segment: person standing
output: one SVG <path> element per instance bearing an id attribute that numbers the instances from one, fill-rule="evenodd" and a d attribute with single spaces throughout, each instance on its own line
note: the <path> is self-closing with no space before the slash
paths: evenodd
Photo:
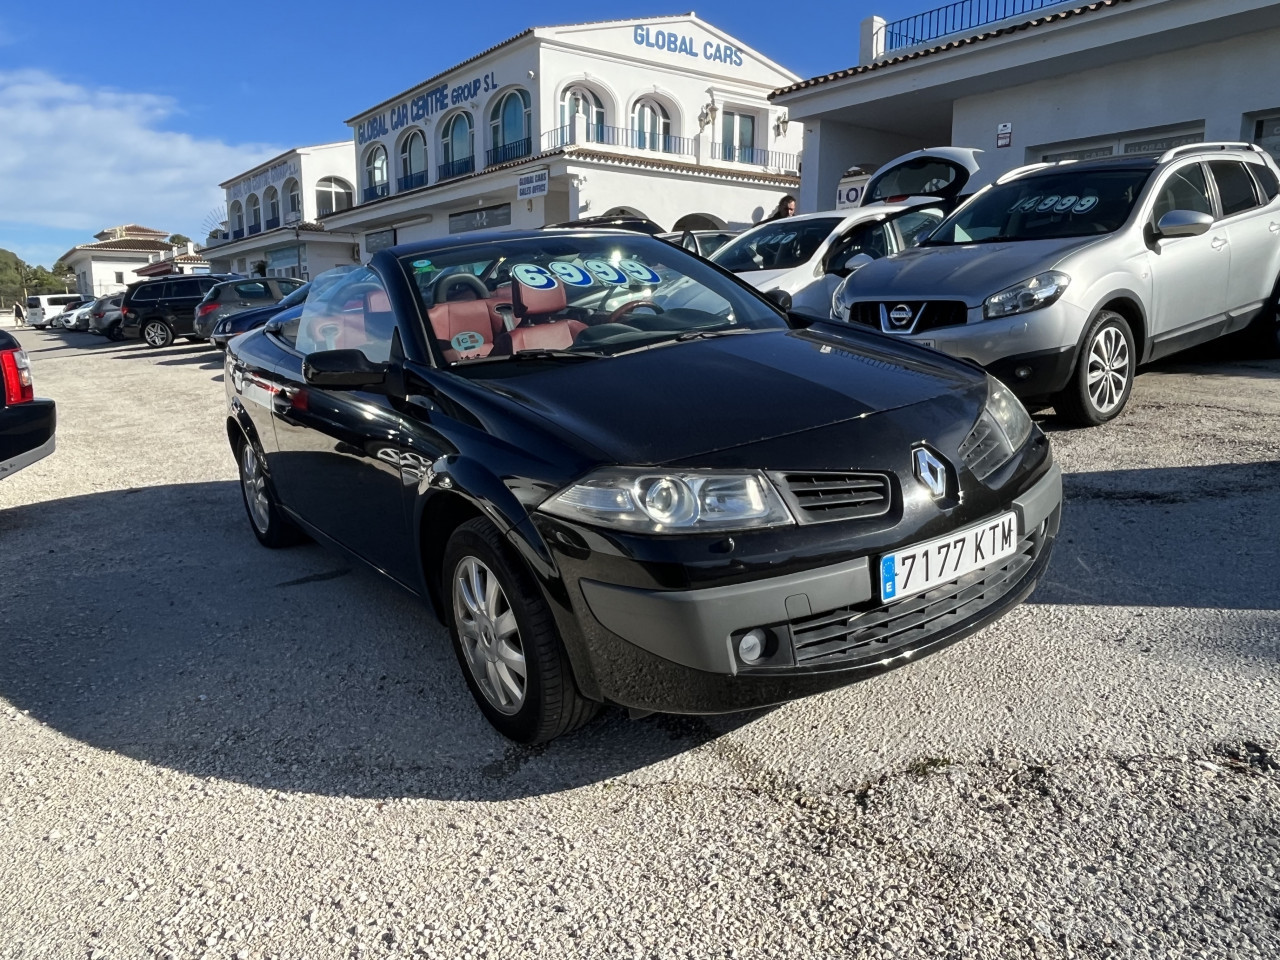
<path id="1" fill-rule="evenodd" d="M 761 222 L 769 222 L 789 217 L 795 215 L 796 205 L 796 200 L 794 196 L 788 194 L 783 196 L 779 201 L 773 212 Z"/>
<path id="2" fill-rule="evenodd" d="M 13 306 L 13 315 L 16 326 L 25 326 L 25 311 L 20 300 L 15 300 Z"/>

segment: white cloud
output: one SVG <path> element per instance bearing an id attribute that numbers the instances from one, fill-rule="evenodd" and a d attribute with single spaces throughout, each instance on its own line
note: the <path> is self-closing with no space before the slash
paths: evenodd
<path id="1" fill-rule="evenodd" d="M 195 236 L 210 211 L 222 205 L 224 196 L 217 184 L 282 151 L 282 147 L 258 143 L 235 145 L 158 128 L 178 110 L 173 99 L 149 94 L 91 88 L 64 82 L 43 71 L 0 72 L 0 198 L 0 220 L 46 228 L 75 229 L 89 235 L 109 225 L 134 223 Z"/>

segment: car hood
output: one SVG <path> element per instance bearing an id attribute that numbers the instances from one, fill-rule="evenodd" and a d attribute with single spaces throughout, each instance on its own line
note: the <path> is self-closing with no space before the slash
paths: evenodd
<path id="1" fill-rule="evenodd" d="M 823 325 L 810 330 L 758 332 L 666 345 L 630 355 L 586 361 L 513 361 L 521 370 L 477 368 L 466 377 L 472 385 L 538 416 L 544 425 L 586 443 L 604 458 L 619 464 L 650 465 L 683 461 L 844 422 L 859 420 L 947 395 L 963 407 L 967 426 L 975 420 L 986 395 L 985 376 L 970 366 L 924 349 L 858 331 L 843 332 Z M 810 459 L 828 454 L 846 459 L 849 453 L 814 450 L 805 455 Z"/>
<path id="2" fill-rule="evenodd" d="M 942 246 L 922 246 L 866 264 L 851 276 L 846 288 L 849 299 L 905 299 L 962 298 L 970 306 L 976 306 L 998 291 L 1054 267 L 1067 255 L 1098 241 L 1098 237 L 1069 238 Z"/>

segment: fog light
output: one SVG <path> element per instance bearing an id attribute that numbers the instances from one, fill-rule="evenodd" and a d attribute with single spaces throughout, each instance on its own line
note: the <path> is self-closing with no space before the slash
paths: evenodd
<path id="1" fill-rule="evenodd" d="M 1026 365 L 1015 368 L 1014 373 L 1015 377 L 1019 379 L 1027 379 L 1032 373 L 1032 368 Z"/>
<path id="2" fill-rule="evenodd" d="M 766 635 L 763 630 L 757 628 L 749 631 L 740 639 L 738 649 L 739 656 L 746 664 L 755 663 L 763 657 L 765 651 Z"/>

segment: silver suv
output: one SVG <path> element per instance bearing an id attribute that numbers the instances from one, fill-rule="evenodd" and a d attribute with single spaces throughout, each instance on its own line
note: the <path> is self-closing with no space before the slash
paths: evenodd
<path id="1" fill-rule="evenodd" d="M 1063 418 L 1080 425 L 1097 425 L 1118 416 L 1129 398 L 1136 366 L 1259 322 L 1274 335 L 1280 280 L 1280 169 L 1259 147 L 1241 142 L 1180 146 L 1160 156 L 1032 165 L 1012 171 L 970 199 L 915 248 L 867 264 L 844 280 L 833 295 L 833 318 L 872 326 L 981 364 L 1026 400 L 1051 403 Z"/>

